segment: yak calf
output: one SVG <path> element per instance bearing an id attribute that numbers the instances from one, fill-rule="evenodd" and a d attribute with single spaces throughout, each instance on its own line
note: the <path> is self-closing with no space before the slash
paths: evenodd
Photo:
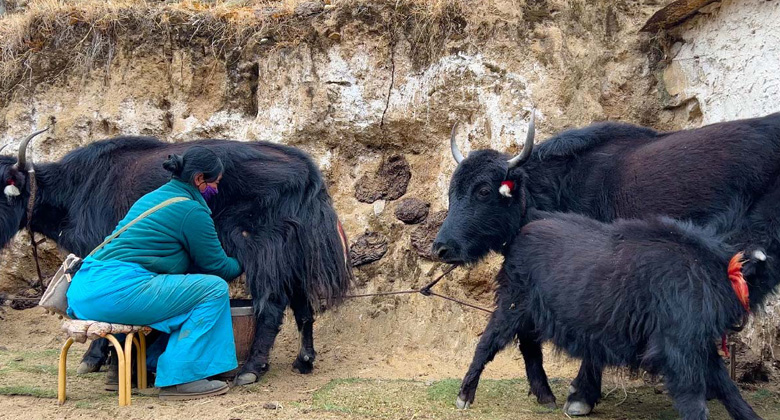
<path id="1" fill-rule="evenodd" d="M 663 375 L 678 412 L 685 419 L 707 419 L 706 399 L 708 395 L 718 398 L 734 419 L 755 419 L 759 418 L 741 396 L 718 353 L 716 344 L 728 330 L 741 323 L 747 313 L 746 302 L 740 300 L 729 279 L 744 284 L 743 274 L 753 270 L 767 257 L 757 249 L 746 258 L 723 243 L 713 231 L 665 218 L 642 220 L 621 220 L 607 224 L 573 214 L 537 212 L 506 247 L 504 265 L 497 277 L 496 310 L 479 342 L 473 361 L 463 381 L 457 401 L 458 408 L 465 408 L 473 402 L 480 375 L 486 364 L 516 336 L 519 340 L 531 389 L 541 403 L 554 406 L 555 401 L 542 365 L 541 342 L 549 340 L 572 356 L 588 360 L 598 371 L 607 366 L 628 366 Z M 580 389 L 575 381 L 572 391 L 584 396 L 592 406 L 599 397 L 600 388 Z"/>

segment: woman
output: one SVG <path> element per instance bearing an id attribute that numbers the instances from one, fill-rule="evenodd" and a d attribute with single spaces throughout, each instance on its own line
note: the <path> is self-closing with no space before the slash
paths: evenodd
<path id="1" fill-rule="evenodd" d="M 199 145 L 187 150 L 182 157 L 173 154 L 162 166 L 173 174 L 171 181 L 139 199 L 118 226 L 118 230 L 147 210 L 171 198 L 182 197 L 187 199 L 166 206 L 134 224 L 85 261 L 74 277 L 68 291 L 69 312 L 75 318 L 136 325 L 146 325 L 170 335 L 164 351 L 157 362 L 155 386 L 161 388 L 160 397 L 164 399 L 187 399 L 225 394 L 229 386 L 224 382 L 205 379 L 237 367 L 229 303 L 227 282 L 237 277 L 243 272 L 238 261 L 226 255 L 220 244 L 207 202 L 216 195 L 223 170 L 222 161 L 210 150 Z"/>

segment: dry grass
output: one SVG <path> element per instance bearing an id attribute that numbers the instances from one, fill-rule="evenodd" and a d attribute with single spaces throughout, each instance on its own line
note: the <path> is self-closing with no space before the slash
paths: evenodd
<path id="1" fill-rule="evenodd" d="M 458 0 L 325 0 L 323 12 L 307 15 L 296 10 L 304 0 L 218 0 L 214 1 L 84 0 L 31 0 L 24 9 L 0 18 L 0 73 L 4 75 L 0 83 L 0 90 L 5 98 L 18 87 L 31 87 L 42 81 L 49 81 L 69 71 L 83 74 L 102 65 L 108 69 L 119 48 L 149 44 L 150 48 L 166 41 L 171 48 L 200 48 L 217 57 L 228 60 L 258 52 L 260 48 L 276 48 L 309 39 L 316 31 L 311 22 L 328 20 L 337 32 L 344 23 L 357 21 L 379 28 L 380 36 L 387 36 L 391 45 L 401 32 L 409 40 L 421 61 L 428 60 L 443 49 L 445 40 L 465 27 L 463 2 Z"/>

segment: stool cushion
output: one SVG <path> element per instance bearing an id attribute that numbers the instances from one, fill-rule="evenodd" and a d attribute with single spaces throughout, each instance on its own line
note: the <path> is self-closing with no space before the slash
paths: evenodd
<path id="1" fill-rule="evenodd" d="M 65 320 L 62 325 L 62 330 L 75 341 L 83 344 L 87 339 L 92 340 L 105 337 L 108 334 L 114 334 L 142 332 L 148 334 L 152 329 L 147 326 L 138 326 L 103 322 L 88 320 Z"/>

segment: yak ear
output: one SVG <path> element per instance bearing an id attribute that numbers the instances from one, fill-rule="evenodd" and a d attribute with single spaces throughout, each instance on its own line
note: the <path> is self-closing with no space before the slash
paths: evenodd
<path id="1" fill-rule="evenodd" d="M 13 198 L 18 197 L 21 193 L 21 189 L 23 188 L 26 181 L 25 177 L 15 170 L 12 170 L 6 175 L 3 190 L 4 195 L 8 198 Z"/>
<path id="2" fill-rule="evenodd" d="M 508 181 L 512 181 L 515 185 L 515 189 L 524 187 L 527 180 L 527 174 L 525 170 L 521 167 L 510 168 L 507 174 L 506 179 Z"/>
<path id="3" fill-rule="evenodd" d="M 502 181 L 499 189 L 499 193 L 506 198 L 515 198 L 521 196 L 520 192 L 525 186 L 525 181 L 526 177 L 525 172 L 522 168 L 512 168 L 507 171 L 504 181 Z"/>

